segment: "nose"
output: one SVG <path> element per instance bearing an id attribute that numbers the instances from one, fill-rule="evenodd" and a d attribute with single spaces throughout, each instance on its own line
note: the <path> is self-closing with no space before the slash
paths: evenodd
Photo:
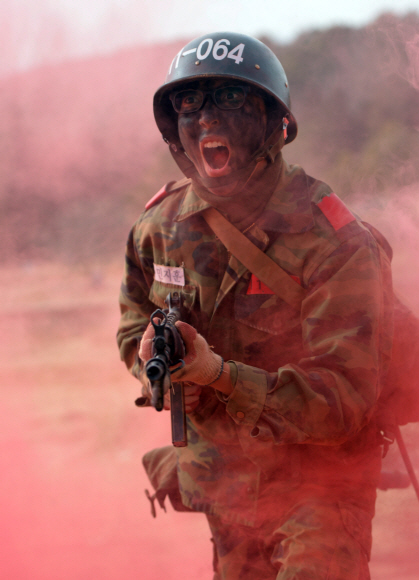
<path id="1" fill-rule="evenodd" d="M 208 96 L 203 106 L 200 111 L 199 123 L 203 128 L 207 129 L 215 126 L 219 124 L 219 116 L 218 114 L 219 110 L 213 102 L 211 98 Z"/>

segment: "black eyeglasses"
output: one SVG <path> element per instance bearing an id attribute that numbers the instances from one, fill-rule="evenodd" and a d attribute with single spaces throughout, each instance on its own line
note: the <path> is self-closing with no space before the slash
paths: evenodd
<path id="1" fill-rule="evenodd" d="M 222 87 L 216 89 L 204 91 L 197 89 L 188 89 L 172 93 L 170 97 L 174 108 L 177 113 L 191 113 L 199 111 L 203 106 L 207 96 L 209 94 L 217 107 L 223 110 L 231 110 L 241 108 L 244 104 L 250 87 L 238 85 Z"/>

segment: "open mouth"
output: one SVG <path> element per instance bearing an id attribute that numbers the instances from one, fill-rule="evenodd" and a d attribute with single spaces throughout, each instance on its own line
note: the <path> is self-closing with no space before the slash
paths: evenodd
<path id="1" fill-rule="evenodd" d="M 207 172 L 210 175 L 220 174 L 226 169 L 230 156 L 229 148 L 223 142 L 213 139 L 215 140 L 208 140 L 200 145 Z"/>

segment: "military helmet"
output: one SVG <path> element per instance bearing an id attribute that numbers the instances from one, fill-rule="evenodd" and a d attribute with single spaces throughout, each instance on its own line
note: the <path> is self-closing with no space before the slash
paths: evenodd
<path id="1" fill-rule="evenodd" d="M 169 96 L 176 87 L 190 81 L 205 79 L 210 77 L 229 78 L 245 82 L 256 87 L 271 96 L 280 106 L 286 110 L 289 123 L 287 144 L 297 136 L 297 123 L 291 111 L 291 106 L 288 82 L 284 69 L 274 53 L 264 44 L 255 38 L 242 34 L 230 32 L 218 32 L 204 35 L 190 42 L 177 53 L 171 64 L 164 83 L 155 93 L 153 106 L 156 123 L 166 142 L 178 145 L 179 141 L 177 125 L 177 115 L 173 109 Z"/>

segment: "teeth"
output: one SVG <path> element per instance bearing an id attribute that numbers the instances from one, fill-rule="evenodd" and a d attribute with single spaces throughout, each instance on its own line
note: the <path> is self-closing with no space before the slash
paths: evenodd
<path id="1" fill-rule="evenodd" d="M 213 148 L 225 146 L 220 142 L 213 141 L 215 142 L 208 142 L 204 144 L 204 148 Z"/>

